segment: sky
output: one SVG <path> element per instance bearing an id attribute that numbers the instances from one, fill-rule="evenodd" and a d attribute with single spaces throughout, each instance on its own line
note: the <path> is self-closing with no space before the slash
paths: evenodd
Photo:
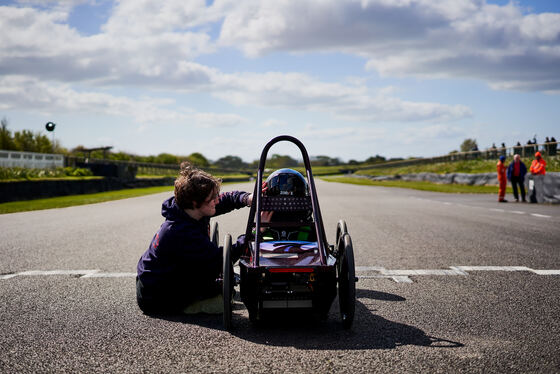
<path id="1" fill-rule="evenodd" d="M 7 118 L 11 132 L 25 129 L 46 134 L 45 123 L 55 122 L 55 138 L 65 148 L 113 146 L 113 150 L 142 155 L 156 155 L 162 152 L 185 156 L 198 151 L 212 161 L 231 154 L 249 162 L 258 159 L 265 144 L 275 136 L 287 134 L 302 140 L 309 154 L 361 161 L 378 154 L 389 158 L 438 156 L 458 149 L 465 138 L 476 138 L 480 149 L 504 143 L 508 146 L 534 138 L 541 142 L 550 135 L 560 140 L 560 0 L 509 1 L 465 0 L 157 0 L 32 0 L 0 1 L 0 118 Z M 280 142 L 269 151 L 301 158 L 296 146 Z"/>

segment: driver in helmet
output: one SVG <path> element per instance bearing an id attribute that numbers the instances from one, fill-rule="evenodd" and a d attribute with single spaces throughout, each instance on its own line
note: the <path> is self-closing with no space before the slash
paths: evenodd
<path id="1" fill-rule="evenodd" d="M 315 236 L 314 228 L 308 224 L 312 221 L 312 211 L 309 209 L 305 211 L 287 212 L 269 212 L 268 217 L 270 222 L 301 222 L 302 226 L 293 228 L 271 227 L 267 228 L 263 233 L 263 240 L 283 240 L 306 241 L 313 241 Z M 309 195 L 308 185 L 306 180 L 302 174 L 292 169 L 283 168 L 275 171 L 266 179 L 264 193 L 268 196 L 286 196 L 303 197 Z"/>

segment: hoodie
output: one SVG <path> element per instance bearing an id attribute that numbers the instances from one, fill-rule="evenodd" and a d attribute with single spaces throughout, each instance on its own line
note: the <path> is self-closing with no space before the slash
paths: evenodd
<path id="1" fill-rule="evenodd" d="M 176 304 L 180 307 L 204 296 L 204 291 L 213 285 L 221 272 L 222 264 L 222 249 L 213 244 L 209 237 L 209 227 L 210 217 L 204 217 L 197 221 L 184 212 L 176 203 L 175 198 L 171 197 L 162 203 L 162 215 L 166 219 L 154 236 L 147 250 L 141 257 L 137 266 L 137 275 L 143 286 L 140 297 L 147 303 L 164 304 L 168 305 Z M 219 197 L 219 201 L 216 205 L 216 216 L 244 207 L 248 193 L 239 191 L 222 193 Z M 238 258 L 244 244 L 243 235 L 232 247 L 232 258 Z"/>

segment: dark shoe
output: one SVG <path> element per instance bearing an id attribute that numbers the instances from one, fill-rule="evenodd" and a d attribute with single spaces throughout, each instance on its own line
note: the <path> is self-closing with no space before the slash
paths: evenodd
<path id="1" fill-rule="evenodd" d="M 508 201 L 504 199 L 503 200 L 499 200 L 500 203 L 507 203 Z"/>
<path id="2" fill-rule="evenodd" d="M 515 201 L 516 203 L 519 202 L 519 199 L 516 198 Z"/>

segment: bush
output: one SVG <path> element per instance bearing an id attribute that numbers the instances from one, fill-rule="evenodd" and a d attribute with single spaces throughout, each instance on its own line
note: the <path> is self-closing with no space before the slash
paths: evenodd
<path id="1" fill-rule="evenodd" d="M 84 176 L 92 176 L 93 174 L 90 169 L 68 167 L 64 168 L 48 169 L 31 169 L 15 167 L 9 168 L 0 167 L 0 180 L 24 179 L 25 180 L 51 178 L 61 178 L 69 176 L 79 177 Z"/>

